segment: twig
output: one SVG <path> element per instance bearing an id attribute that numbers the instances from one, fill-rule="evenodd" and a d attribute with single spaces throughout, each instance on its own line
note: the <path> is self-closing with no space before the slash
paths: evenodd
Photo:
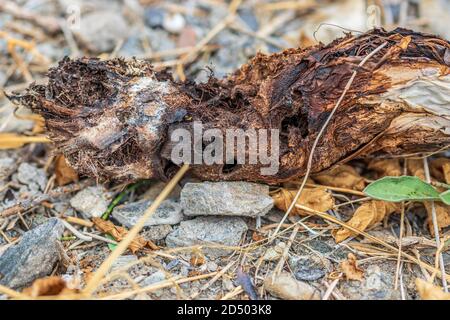
<path id="1" fill-rule="evenodd" d="M 395 277 L 394 288 L 396 291 L 398 287 L 398 283 L 400 276 L 400 272 L 402 265 L 401 259 L 402 243 L 404 231 L 404 227 L 405 207 L 405 202 L 403 201 L 402 200 L 401 207 L 400 227 L 399 236 L 398 252 L 396 270 Z M 407 164 L 407 160 L 405 157 L 404 163 L 403 174 L 406 175 Z"/>
<path id="2" fill-rule="evenodd" d="M 34 24 L 40 27 L 50 34 L 54 34 L 60 31 L 60 25 L 59 20 L 53 17 L 49 16 L 44 16 L 36 14 L 33 12 L 19 6 L 12 1 L 0 0 L 0 11 L 9 13 L 13 16 L 18 19 L 29 21 Z"/>
<path id="3" fill-rule="evenodd" d="M 90 221 L 83 219 L 75 217 L 67 216 L 69 217 L 63 217 L 67 222 L 84 226 L 90 228 L 94 226 L 94 223 Z"/>
<path id="4" fill-rule="evenodd" d="M 71 225 L 66 221 L 62 219 L 61 220 L 61 221 L 68 230 L 70 231 L 78 238 L 85 241 L 92 241 L 92 237 L 85 235 L 77 230 L 76 228 Z"/>
<path id="5" fill-rule="evenodd" d="M 434 201 L 430 201 L 431 205 L 433 229 L 434 231 L 437 250 L 436 253 L 436 259 L 439 259 L 439 263 L 442 275 L 443 274 L 445 274 L 445 266 L 442 254 L 440 253 L 439 249 L 441 246 L 440 242 L 441 243 L 439 234 L 439 230 L 436 211 L 435 205 Z M 424 169 L 426 180 L 430 184 L 431 180 L 428 163 L 426 156 L 423 160 L 424 165 Z M 447 281 L 444 276 L 441 278 L 444 291 L 444 292 L 448 293 L 448 288 Z"/>
<path id="6" fill-rule="evenodd" d="M 296 224 L 292 233 L 285 248 L 275 269 L 273 273 L 273 278 L 274 278 L 280 274 L 282 270 L 287 257 L 290 249 L 299 230 L 299 224 Z M 274 280 L 275 279 L 271 280 L 274 281 Z"/>
<path id="7" fill-rule="evenodd" d="M 106 242 L 112 244 L 117 245 L 117 241 L 115 241 L 111 239 L 106 238 L 96 234 L 88 232 L 84 232 L 82 233 L 93 238 L 94 239 Z"/>
<path id="8" fill-rule="evenodd" d="M 212 29 L 209 32 L 203 39 L 196 44 L 192 51 L 191 51 L 180 59 L 179 64 L 183 65 L 192 62 L 200 51 L 205 46 L 219 33 L 228 26 L 228 24 L 232 22 L 235 18 L 236 12 L 242 0 L 233 0 L 229 6 L 229 12 L 226 18 L 220 22 Z"/>
<path id="9" fill-rule="evenodd" d="M 0 293 L 3 294 L 4 294 L 12 298 L 19 299 L 29 299 L 29 297 L 28 296 L 11 289 L 4 286 L 0 285 Z"/>
<path id="10" fill-rule="evenodd" d="M 331 284 L 327 285 L 327 289 L 322 298 L 322 300 L 328 300 L 330 295 L 334 292 L 333 291 L 337 285 L 340 279 L 340 277 L 337 277 L 336 279 L 331 282 Z"/>
<path id="11" fill-rule="evenodd" d="M 314 153 L 320 139 L 331 120 L 334 114 L 342 102 L 346 94 L 354 80 L 357 74 L 359 68 L 360 68 L 372 57 L 384 47 L 388 44 L 385 42 L 368 54 L 358 65 L 358 67 L 354 70 L 343 91 L 336 104 L 330 113 L 321 129 L 318 134 L 314 142 L 309 155 L 306 172 L 303 178 L 301 185 L 292 202 L 279 224 L 280 227 L 284 222 L 295 206 L 305 186 L 311 170 Z M 280 228 L 278 226 L 272 237 L 274 239 Z"/>
<path id="12" fill-rule="evenodd" d="M 238 286 L 235 288 L 220 299 L 221 300 L 228 300 L 236 296 L 244 291 L 242 287 L 240 286 Z"/>

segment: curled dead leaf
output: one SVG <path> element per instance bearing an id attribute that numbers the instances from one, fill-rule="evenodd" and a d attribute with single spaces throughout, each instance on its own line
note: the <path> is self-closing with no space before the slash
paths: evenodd
<path id="1" fill-rule="evenodd" d="M 353 280 L 362 281 L 364 276 L 364 271 L 360 268 L 357 265 L 357 261 L 355 256 L 353 253 L 349 253 L 346 261 L 341 262 L 340 266 L 347 280 Z"/>
<path id="2" fill-rule="evenodd" d="M 76 289 L 72 289 L 68 288 L 66 283 L 61 277 L 57 276 L 50 276 L 52 277 L 47 277 L 35 280 L 31 286 L 24 289 L 23 293 L 33 298 L 43 296 L 50 296 L 67 294 L 72 293 L 76 293 L 77 291 Z"/>
<path id="3" fill-rule="evenodd" d="M 314 175 L 313 179 L 324 185 L 343 188 L 358 190 L 360 191 L 364 189 L 365 185 L 365 181 L 354 168 L 348 165 L 342 165 L 337 167 L 330 171 L 320 174 Z"/>
<path id="4" fill-rule="evenodd" d="M 400 207 L 398 203 L 394 203 L 381 201 L 377 200 L 372 200 L 362 204 L 355 212 L 353 216 L 347 223 L 349 225 L 359 230 L 363 231 L 381 221 L 388 215 L 394 212 L 400 212 Z M 341 242 L 351 236 L 357 235 L 344 227 L 333 233 L 336 243 Z"/>
<path id="5" fill-rule="evenodd" d="M 108 234 L 113 237 L 116 241 L 120 241 L 124 239 L 128 232 L 126 228 L 114 225 L 111 221 L 106 221 L 95 216 L 92 220 L 96 227 L 101 231 Z M 144 239 L 143 237 L 138 236 L 130 243 L 129 248 L 133 254 L 140 250 L 148 247 L 154 251 L 160 248 L 152 242 Z"/>
<path id="6" fill-rule="evenodd" d="M 204 255 L 200 252 L 194 252 L 191 256 L 190 260 L 190 264 L 193 266 L 199 266 L 203 265 L 206 261 L 206 259 Z"/>
<path id="7" fill-rule="evenodd" d="M 450 300 L 450 293 L 445 293 L 441 288 L 430 283 L 422 279 L 418 278 L 417 278 L 415 282 L 417 290 L 422 300 Z"/>
<path id="8" fill-rule="evenodd" d="M 386 176 L 398 176 L 402 175 L 402 168 L 401 168 L 399 159 L 374 159 L 370 161 L 368 165 L 368 169 L 376 171 L 378 174 L 378 178 L 380 178 Z"/>
<path id="9" fill-rule="evenodd" d="M 450 206 L 444 204 L 440 202 L 434 202 L 434 204 L 438 226 L 439 231 L 444 228 L 450 226 Z M 426 179 L 423 163 L 423 161 L 418 159 L 411 159 L 407 161 L 407 168 L 409 173 L 425 181 Z M 432 206 L 433 206 L 431 202 L 423 202 L 427 212 L 427 220 L 429 228 L 430 233 L 434 236 L 434 230 L 432 220 Z M 434 170 L 436 174 L 436 168 L 440 165 L 443 169 L 445 161 L 439 161 L 435 163 L 435 168 Z M 434 167 L 430 166 L 430 171 Z M 445 177 L 445 173 L 442 173 L 444 177 Z"/>
<path id="10" fill-rule="evenodd" d="M 319 188 L 304 188 L 298 200 L 297 199 L 297 204 L 305 206 L 318 211 L 325 212 L 330 209 L 334 206 L 334 199 L 330 193 L 325 190 L 327 189 L 318 187 Z M 298 190 L 281 188 L 280 190 L 272 195 L 273 200 L 276 207 L 281 210 L 286 211 L 291 204 Z M 297 208 L 294 208 L 290 214 L 307 215 L 309 214 Z"/>
<path id="11" fill-rule="evenodd" d="M 59 186 L 62 186 L 75 181 L 78 181 L 79 178 L 78 175 L 74 169 L 68 165 L 64 156 L 65 155 L 60 155 L 56 157 L 55 165 L 55 169 L 56 181 Z"/>
<path id="12" fill-rule="evenodd" d="M 434 177 L 438 180 L 447 184 L 450 184 L 450 159 L 441 157 L 433 160 L 430 163 L 430 171 L 433 176 Z"/>

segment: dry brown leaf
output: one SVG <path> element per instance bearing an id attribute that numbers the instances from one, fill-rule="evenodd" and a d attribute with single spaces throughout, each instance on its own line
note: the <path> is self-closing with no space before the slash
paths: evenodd
<path id="1" fill-rule="evenodd" d="M 252 234 L 252 240 L 256 242 L 261 241 L 265 238 L 262 234 L 256 231 L 255 230 Z"/>
<path id="2" fill-rule="evenodd" d="M 430 171 L 433 176 L 439 181 L 444 182 L 447 184 L 450 184 L 450 159 L 446 158 L 439 158 L 432 160 L 430 163 Z"/>
<path id="3" fill-rule="evenodd" d="M 23 293 L 33 298 L 41 296 L 48 296 L 59 295 L 78 292 L 76 290 L 67 288 L 66 282 L 62 278 L 58 276 L 51 276 L 35 280 L 31 286 L 23 290 Z"/>
<path id="4" fill-rule="evenodd" d="M 434 202 L 435 209 L 439 232 L 443 228 L 450 226 L 450 206 L 446 205 L 441 202 Z M 411 159 L 407 161 L 407 168 L 410 173 L 411 174 L 423 180 L 426 180 L 425 173 L 422 160 L 415 159 Z M 427 220 L 430 233 L 434 236 L 434 230 L 432 220 L 432 203 L 427 201 L 423 203 L 426 209 L 428 215 Z M 430 169 L 431 172 L 431 166 Z"/>
<path id="5" fill-rule="evenodd" d="M 318 211 L 325 212 L 330 209 L 334 206 L 334 199 L 331 194 L 327 192 L 325 188 L 318 187 L 316 188 L 304 188 L 298 200 L 297 199 L 297 204 L 305 206 Z M 290 190 L 282 188 L 279 191 L 272 195 L 273 200 L 276 207 L 281 210 L 286 211 L 291 204 L 298 190 Z M 309 213 L 303 211 L 295 207 L 290 214 L 309 215 Z"/>
<path id="6" fill-rule="evenodd" d="M 386 176 L 398 176 L 402 175 L 402 168 L 401 168 L 399 159 L 374 159 L 370 161 L 368 165 L 368 169 L 376 171 L 378 174 L 378 178 L 380 178 Z"/>
<path id="7" fill-rule="evenodd" d="M 346 261 L 341 262 L 340 266 L 347 280 L 353 280 L 362 281 L 364 276 L 364 271 L 360 268 L 357 265 L 357 261 L 355 256 L 353 253 L 349 253 Z"/>
<path id="8" fill-rule="evenodd" d="M 417 277 L 415 283 L 418 292 L 422 300 L 450 300 L 450 293 L 445 293 L 441 288 L 430 283 L 422 279 L 418 278 Z"/>
<path id="9" fill-rule="evenodd" d="M 196 252 L 191 255 L 190 264 L 193 266 L 199 266 L 203 265 L 206 261 L 206 259 L 204 255 L 200 252 Z"/>
<path id="10" fill-rule="evenodd" d="M 13 133 L 0 133 L 0 149 L 16 149 L 21 147 L 28 143 L 47 143 L 51 141 L 46 137 L 44 136 L 26 136 Z"/>
<path id="11" fill-rule="evenodd" d="M 60 155 L 56 157 L 55 168 L 56 181 L 59 186 L 61 186 L 65 185 L 69 183 L 78 181 L 79 178 L 78 175 L 74 169 L 68 165 L 64 156 L 65 155 Z"/>
<path id="12" fill-rule="evenodd" d="M 101 231 L 108 234 L 113 237 L 116 241 L 120 241 L 124 239 L 129 231 L 126 228 L 114 225 L 111 221 L 106 221 L 95 216 L 92 220 L 96 227 Z M 129 244 L 129 249 L 134 253 L 146 247 L 148 247 L 153 250 L 160 249 L 152 241 L 145 240 L 142 236 L 138 236 Z"/>
<path id="13" fill-rule="evenodd" d="M 322 184 L 328 186 L 344 188 L 358 190 L 360 191 L 364 189 L 365 185 L 364 178 L 360 176 L 358 172 L 352 167 L 348 165 L 342 165 L 328 172 L 320 174 L 314 175 L 312 178 Z"/>
<path id="14" fill-rule="evenodd" d="M 363 231 L 381 221 L 388 215 L 396 211 L 398 212 L 400 210 L 400 206 L 398 204 L 376 200 L 372 200 L 362 204 L 355 212 L 353 216 L 347 223 L 349 225 L 361 231 Z M 336 243 L 342 242 L 344 240 L 356 234 L 346 228 L 342 228 L 337 231 L 333 233 Z"/>

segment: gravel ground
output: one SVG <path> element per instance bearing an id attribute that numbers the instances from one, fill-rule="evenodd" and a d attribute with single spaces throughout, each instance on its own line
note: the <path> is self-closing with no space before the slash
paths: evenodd
<path id="1" fill-rule="evenodd" d="M 307 220 L 310 230 L 300 228 L 292 240 L 293 226 L 281 232 L 274 241 L 265 241 L 284 215 L 275 207 L 267 186 L 245 183 L 201 183 L 187 174 L 151 220 L 147 222 L 140 235 L 158 246 L 159 250 L 142 249 L 135 254 L 128 250 L 113 264 L 108 281 L 97 289 L 96 296 L 127 299 L 312 299 L 418 299 L 414 282 L 417 277 L 424 277 L 424 271 L 415 264 L 402 263 L 397 281 L 397 255 L 365 240 L 351 238 L 336 245 L 332 233 L 336 226 L 315 217 Z M 214 0 L 156 1 L 147 0 L 98 1 L 0 0 L 0 87 L 7 92 L 24 89 L 31 81 L 44 82 L 46 70 L 65 56 L 76 57 L 85 56 L 137 58 L 152 60 L 156 69 L 168 68 L 177 80 L 192 79 L 197 82 L 206 82 L 211 72 L 218 77 L 226 77 L 258 52 L 273 53 L 289 47 L 306 47 L 319 41 L 328 43 L 349 29 L 364 31 L 369 26 L 382 24 L 387 30 L 399 25 L 438 34 L 448 39 L 449 1 L 412 1 L 383 1 L 381 22 L 376 15 L 380 7 L 369 6 L 372 1 L 309 1 L 299 2 L 243 1 L 237 11 L 237 16 L 210 39 L 213 31 L 227 19 L 229 2 Z M 0 150 L 0 284 L 20 291 L 37 279 L 50 275 L 61 276 L 71 288 L 82 288 L 115 247 L 103 233 L 91 227 L 62 221 L 69 217 L 88 221 L 103 214 L 126 186 L 114 184 L 97 185 L 95 181 L 68 179 L 65 187 L 61 187 L 56 154 L 49 143 L 34 143 Z M 115 225 L 131 228 L 164 187 L 161 181 L 148 181 L 124 195 L 109 217 Z M 434 266 L 435 247 L 427 227 L 425 209 L 409 206 L 406 211 L 407 235 L 422 239 L 420 243 L 405 247 L 405 251 Z M 26 109 L 14 107 L 0 92 L 0 132 L 29 136 L 42 134 L 42 124 Z M 394 215 L 375 226 L 368 232 L 383 239 L 398 239 L 400 220 L 399 215 Z M 364 274 L 362 280 L 349 280 L 342 276 L 341 263 L 347 260 L 349 253 L 354 253 Z M 354 212 L 354 206 L 346 205 L 339 210 L 339 219 L 348 220 Z M 353 165 L 367 179 L 373 178 L 373 173 L 359 161 Z M 358 198 L 340 193 L 332 193 L 338 204 Z M 274 280 L 268 279 L 281 259 L 283 274 Z M 450 272 L 450 253 L 444 252 L 444 263 Z M 131 293 L 137 287 L 148 287 L 147 292 Z M 181 279 L 180 284 L 166 283 L 166 279 Z M 21 210 L 7 211 L 19 204 L 24 204 Z M 209 282 L 219 272 L 220 276 L 213 283 Z M 178 67 L 187 56 L 189 62 Z"/>

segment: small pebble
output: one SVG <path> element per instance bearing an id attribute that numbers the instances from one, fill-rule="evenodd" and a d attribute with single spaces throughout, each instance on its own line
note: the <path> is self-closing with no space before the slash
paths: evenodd
<path id="1" fill-rule="evenodd" d="M 168 14 L 164 16 L 163 25 L 164 29 L 172 33 L 180 33 L 185 26 L 186 22 L 185 23 L 185 19 L 182 14 L 176 13 L 174 14 Z"/>
<path id="2" fill-rule="evenodd" d="M 111 200 L 110 194 L 101 186 L 96 186 L 94 187 L 88 187 L 78 192 L 70 201 L 70 205 L 75 209 L 83 214 L 86 218 L 99 217 L 105 212 Z"/>
<path id="3" fill-rule="evenodd" d="M 164 9 L 157 7 L 149 7 L 145 9 L 144 14 L 145 23 L 150 27 L 153 28 L 162 27 L 166 13 Z"/>

